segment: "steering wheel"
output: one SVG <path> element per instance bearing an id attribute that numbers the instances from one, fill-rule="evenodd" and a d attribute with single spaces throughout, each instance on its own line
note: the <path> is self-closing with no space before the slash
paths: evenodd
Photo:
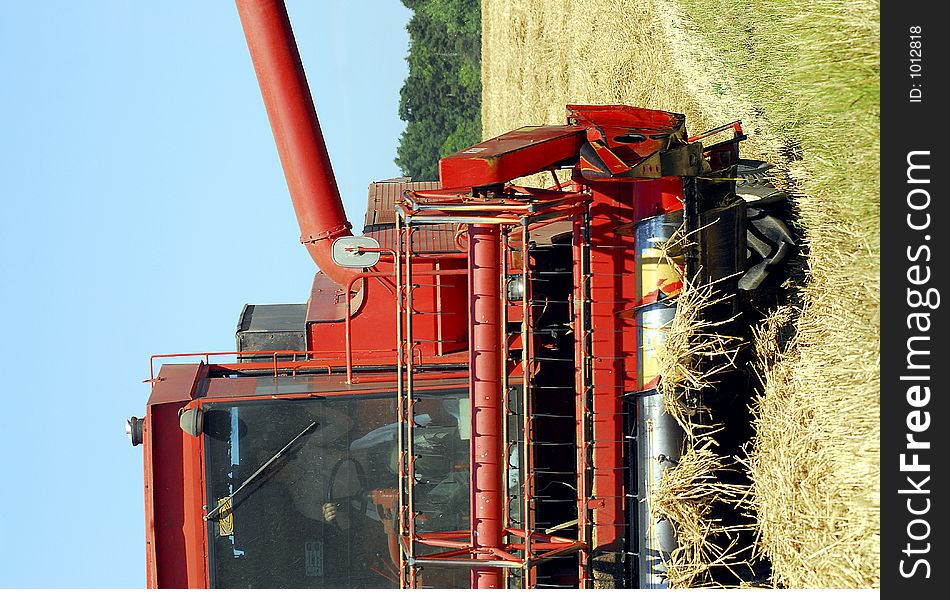
<path id="1" fill-rule="evenodd" d="M 348 504 L 357 499 L 360 501 L 359 515 L 366 515 L 368 504 L 368 498 L 369 492 L 364 469 L 358 461 L 350 457 L 346 457 L 338 461 L 334 466 L 331 471 L 327 487 L 326 498 L 326 502 L 331 503 L 344 503 Z M 358 484 L 358 488 L 357 493 L 338 497 L 334 495 L 334 490 L 337 477 L 340 471 L 341 466 L 347 462 L 351 462 L 355 466 Z"/>

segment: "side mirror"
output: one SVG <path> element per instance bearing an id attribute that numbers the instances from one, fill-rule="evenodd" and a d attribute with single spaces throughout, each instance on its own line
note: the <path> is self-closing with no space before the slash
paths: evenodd
<path id="1" fill-rule="evenodd" d="M 125 428 L 126 435 L 128 436 L 133 446 L 141 445 L 143 442 L 143 428 L 144 418 L 139 418 L 134 416 L 127 420 Z"/>
<path id="2" fill-rule="evenodd" d="M 342 267 L 355 268 L 368 268 L 376 265 L 380 258 L 380 252 L 360 252 L 360 248 L 376 249 L 380 247 L 377 239 L 365 236 L 343 236 L 333 241 L 331 253 L 334 263 Z"/>

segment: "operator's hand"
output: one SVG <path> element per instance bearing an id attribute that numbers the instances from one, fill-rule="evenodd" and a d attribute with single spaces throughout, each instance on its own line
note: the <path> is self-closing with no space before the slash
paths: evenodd
<path id="1" fill-rule="evenodd" d="M 344 530 L 348 529 L 350 525 L 349 515 L 346 510 L 341 510 L 341 503 L 328 503 L 323 504 L 323 515 L 326 522 L 335 524 L 340 528 Z"/>

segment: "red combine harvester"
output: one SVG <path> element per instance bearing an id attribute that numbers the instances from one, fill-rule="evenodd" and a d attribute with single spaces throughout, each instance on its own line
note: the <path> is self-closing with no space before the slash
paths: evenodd
<path id="1" fill-rule="evenodd" d="M 651 491 L 681 452 L 683 433 L 664 408 L 656 358 L 684 279 L 736 288 L 746 264 L 746 204 L 734 193 L 742 128 L 737 123 L 689 138 L 683 115 L 626 106 L 568 106 L 566 124 L 516 129 L 440 160 L 438 183 L 394 179 L 371 184 L 363 236 L 351 235 L 285 9 L 279 0 L 238 0 L 237 4 L 305 245 L 319 269 L 305 305 L 245 305 L 237 329 L 237 352 L 194 355 L 194 364 L 179 364 L 183 355 L 155 356 L 146 415 L 128 422 L 133 444 L 144 446 L 147 571 L 148 587 L 666 587 L 664 560 L 676 546 L 673 529 L 651 511 Z M 516 186 L 511 180 L 550 171 L 557 183 L 547 190 Z M 676 230 L 689 232 L 678 253 L 669 246 Z M 570 169 L 570 180 L 556 181 L 562 169 Z"/>

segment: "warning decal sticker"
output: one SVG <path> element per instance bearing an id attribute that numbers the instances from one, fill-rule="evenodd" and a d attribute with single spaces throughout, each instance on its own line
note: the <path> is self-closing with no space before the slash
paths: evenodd
<path id="1" fill-rule="evenodd" d="M 231 498 L 227 497 L 219 500 L 218 505 L 220 507 L 217 514 L 217 520 L 219 527 L 219 536 L 230 536 L 234 534 L 234 522 L 233 518 Z"/>

